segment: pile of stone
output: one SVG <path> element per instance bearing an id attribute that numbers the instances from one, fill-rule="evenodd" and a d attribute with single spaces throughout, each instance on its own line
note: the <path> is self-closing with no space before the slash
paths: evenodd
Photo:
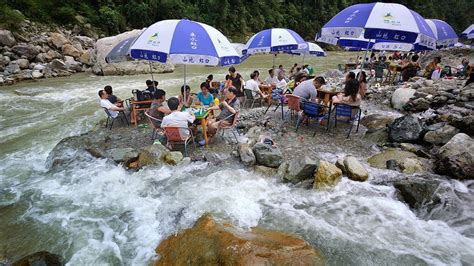
<path id="1" fill-rule="evenodd" d="M 18 32 L 0 29 L 0 85 L 5 84 L 12 84 L 18 81 L 69 75 L 76 72 L 81 72 L 92 66 L 91 57 L 92 52 L 96 39 L 86 36 L 79 35 L 80 30 L 66 30 L 62 28 L 53 29 L 25 20 L 22 24 Z"/>

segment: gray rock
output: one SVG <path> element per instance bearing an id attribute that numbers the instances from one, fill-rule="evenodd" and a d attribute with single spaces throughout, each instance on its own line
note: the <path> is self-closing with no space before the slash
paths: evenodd
<path id="1" fill-rule="evenodd" d="M 287 172 L 289 165 L 289 163 L 285 161 L 285 162 L 282 163 L 279 167 L 277 173 L 277 177 L 283 180 L 284 180 L 284 178 Z"/>
<path id="2" fill-rule="evenodd" d="M 29 61 L 26 59 L 21 58 L 21 59 L 16 60 L 17 64 L 19 65 L 20 69 L 28 69 L 29 67 Z"/>
<path id="3" fill-rule="evenodd" d="M 11 47 L 15 45 L 17 43 L 16 40 L 11 31 L 0 29 L 0 47 L 3 46 Z"/>
<path id="4" fill-rule="evenodd" d="M 39 72 L 41 71 L 35 70 L 33 71 L 32 71 L 31 75 L 33 79 L 43 78 L 42 77 L 44 76 L 43 73 Z"/>
<path id="5" fill-rule="evenodd" d="M 278 168 L 281 164 L 283 161 L 283 156 L 281 152 L 278 148 L 265 144 L 261 143 L 257 143 L 253 148 L 253 151 L 256 158 L 257 163 L 268 167 Z"/>
<path id="6" fill-rule="evenodd" d="M 392 95 L 391 101 L 392 107 L 399 110 L 403 110 L 403 108 L 415 94 L 416 90 L 409 88 L 397 88 Z"/>
<path id="7" fill-rule="evenodd" d="M 314 177 L 314 173 L 318 166 L 318 161 L 311 158 L 306 156 L 302 159 L 300 158 L 291 160 L 285 176 L 285 180 L 293 183 L 297 183 L 306 179 L 310 179 Z"/>
<path id="8" fill-rule="evenodd" d="M 64 62 L 67 69 L 72 71 L 75 72 L 81 72 L 82 70 L 82 63 L 75 61 L 73 57 L 69 56 L 65 56 L 65 60 Z"/>
<path id="9" fill-rule="evenodd" d="M 17 74 L 21 71 L 19 66 L 17 62 L 15 61 L 11 61 L 5 68 L 4 72 L 6 75 Z"/>
<path id="10" fill-rule="evenodd" d="M 249 146 L 248 144 L 239 144 L 238 149 L 238 153 L 239 151 L 240 158 L 243 164 L 247 166 L 251 166 L 255 164 L 256 162 L 256 158 L 252 150 Z"/>
<path id="11" fill-rule="evenodd" d="M 389 142 L 388 129 L 386 128 L 382 128 L 378 129 L 370 129 L 365 132 L 364 139 L 366 139 L 372 142 L 381 144 Z"/>
<path id="12" fill-rule="evenodd" d="M 368 159 L 368 162 L 371 166 L 376 168 L 385 169 L 387 165 L 387 161 L 393 160 L 397 162 L 397 165 L 400 161 L 401 162 L 407 158 L 414 158 L 418 157 L 414 153 L 406 151 L 399 150 L 394 148 L 391 148 L 373 156 Z"/>
<path id="13" fill-rule="evenodd" d="M 165 156 L 170 152 L 167 148 L 160 144 L 155 144 L 142 148 L 139 152 L 138 161 L 138 165 L 140 168 L 145 166 L 154 165 L 161 165 Z"/>
<path id="14" fill-rule="evenodd" d="M 349 156 L 344 159 L 344 165 L 347 172 L 346 173 L 348 177 L 352 180 L 359 181 L 364 181 L 368 179 L 369 175 L 368 171 L 365 168 L 356 158 L 352 156 Z"/>
<path id="15" fill-rule="evenodd" d="M 49 65 L 50 65 L 51 69 L 55 71 L 59 70 L 66 71 L 67 69 L 67 67 L 63 61 L 58 59 L 55 59 L 51 61 Z"/>
<path id="16" fill-rule="evenodd" d="M 127 153 L 132 152 L 135 150 L 132 148 L 114 148 L 107 151 L 110 155 L 111 159 L 117 163 L 119 163 L 124 162 L 124 158 Z"/>
<path id="17" fill-rule="evenodd" d="M 448 175 L 458 179 L 474 179 L 474 140 L 470 137 L 463 133 L 459 133 L 443 146 L 439 150 L 437 157 L 436 169 L 438 173 Z"/>
<path id="18" fill-rule="evenodd" d="M 424 141 L 428 142 L 428 143 L 440 145 L 441 144 L 446 144 L 452 137 L 456 135 L 459 131 L 458 129 L 452 126 L 448 125 L 444 125 L 444 126 L 438 129 L 432 130 L 434 131 L 429 131 L 425 134 L 424 139 Z"/>
<path id="19" fill-rule="evenodd" d="M 395 117 L 386 115 L 376 114 L 372 114 L 365 116 L 362 118 L 360 123 L 369 129 L 378 129 L 385 128 L 395 120 Z"/>
<path id="20" fill-rule="evenodd" d="M 272 168 L 260 165 L 255 165 L 254 168 L 256 172 L 262 174 L 263 176 L 270 177 L 276 176 L 278 172 L 278 169 L 274 168 Z"/>
<path id="21" fill-rule="evenodd" d="M 33 45 L 21 44 L 19 44 L 12 47 L 12 51 L 19 56 L 24 56 L 29 60 L 33 60 L 39 54 L 39 50 Z"/>
<path id="22" fill-rule="evenodd" d="M 389 127 L 389 139 L 393 142 L 415 142 L 419 140 L 423 131 L 423 128 L 420 120 L 416 116 L 412 115 L 407 115 L 396 119 Z"/>

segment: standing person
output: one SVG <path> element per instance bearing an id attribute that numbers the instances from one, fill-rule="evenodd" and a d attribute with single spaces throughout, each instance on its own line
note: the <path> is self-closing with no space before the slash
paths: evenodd
<path id="1" fill-rule="evenodd" d="M 238 73 L 236 71 L 235 67 L 231 66 L 228 70 L 229 71 L 230 79 L 232 82 L 232 86 L 237 89 L 237 93 L 236 96 L 242 100 L 243 100 L 244 96 L 243 90 L 243 86 L 245 82 L 241 75 Z"/>
<path id="2" fill-rule="evenodd" d="M 268 71 L 269 75 L 265 80 L 266 83 L 271 84 L 275 84 L 275 86 L 278 82 L 277 76 L 275 74 L 275 70 L 273 69 L 269 69 Z"/>
<path id="3" fill-rule="evenodd" d="M 210 91 L 208 83 L 204 82 L 200 85 L 201 92 L 198 92 L 197 94 L 197 98 L 196 103 L 204 105 L 209 106 L 213 105 L 214 101 L 214 98 Z"/>
<path id="4" fill-rule="evenodd" d="M 357 80 L 353 79 L 346 82 L 344 90 L 344 93 L 340 93 L 335 96 L 332 97 L 332 102 L 336 104 L 338 103 L 345 104 L 353 106 L 360 106 L 361 102 L 361 96 L 359 93 L 359 83 Z"/>
<path id="5" fill-rule="evenodd" d="M 191 88 L 187 85 L 183 85 L 181 88 L 181 94 L 178 98 L 181 105 L 186 108 L 191 106 L 193 102 L 193 98 L 191 95 Z"/>
<path id="6" fill-rule="evenodd" d="M 195 119 L 195 115 L 191 113 L 185 112 L 181 112 L 179 109 L 180 103 L 179 99 L 175 97 L 171 97 L 168 101 L 168 106 L 171 112 L 170 114 L 165 116 L 162 121 L 161 127 L 173 126 L 180 127 L 180 134 L 182 138 L 187 138 L 189 135 L 189 130 L 187 130 L 188 126 L 193 123 Z"/>
<path id="7" fill-rule="evenodd" d="M 112 118 L 116 118 L 119 114 L 119 111 L 123 111 L 124 109 L 123 107 L 119 107 L 111 103 L 108 99 L 108 95 L 106 91 L 104 90 L 100 90 L 99 89 L 98 94 L 100 98 L 100 106 L 107 109 L 109 113 Z"/>
<path id="8" fill-rule="evenodd" d="M 258 77 L 256 71 L 254 71 L 254 72 L 250 74 L 250 78 L 246 83 L 245 88 L 252 91 L 252 94 L 254 98 L 263 98 L 264 96 L 263 92 L 260 90 L 259 86 Z"/>
<path id="9" fill-rule="evenodd" d="M 104 87 L 104 89 L 107 93 L 108 97 L 108 100 L 113 104 L 114 104 L 119 107 L 123 107 L 123 100 L 122 100 L 113 94 L 112 86 L 108 85 Z"/>
<path id="10" fill-rule="evenodd" d="M 166 94 L 164 90 L 158 89 L 157 89 L 150 107 L 149 114 L 151 116 L 159 120 L 151 120 L 155 127 L 161 127 L 161 123 L 165 115 L 167 115 L 171 113 L 170 109 L 164 105 L 166 98 Z"/>
<path id="11" fill-rule="evenodd" d="M 211 109 L 216 110 L 221 110 L 221 113 L 214 119 L 209 120 L 208 125 L 208 132 L 210 136 L 215 135 L 220 125 L 227 126 L 231 125 L 234 119 L 235 114 L 240 111 L 240 102 L 237 96 L 238 90 L 234 87 L 230 87 L 226 93 L 226 99 L 219 104 L 221 105 L 212 107 Z"/>

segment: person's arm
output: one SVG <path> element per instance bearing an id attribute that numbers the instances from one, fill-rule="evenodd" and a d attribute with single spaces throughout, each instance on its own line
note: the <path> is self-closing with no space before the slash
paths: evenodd
<path id="1" fill-rule="evenodd" d="M 236 112 L 236 110 L 232 107 L 225 101 L 223 103 L 223 107 L 227 109 L 227 110 L 233 114 L 237 113 Z"/>
<path id="2" fill-rule="evenodd" d="M 107 109 L 114 111 L 122 111 L 125 109 L 122 107 L 117 107 L 117 106 L 113 104 Z"/>
<path id="3" fill-rule="evenodd" d="M 161 106 L 157 108 L 157 110 L 165 114 L 166 115 L 171 113 L 171 111 L 168 107 L 162 106 Z"/>

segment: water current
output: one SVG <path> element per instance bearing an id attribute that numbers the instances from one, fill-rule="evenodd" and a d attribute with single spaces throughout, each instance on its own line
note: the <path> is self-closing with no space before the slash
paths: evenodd
<path id="1" fill-rule="evenodd" d="M 148 265 L 155 257 L 155 248 L 161 240 L 183 228 L 190 227 L 204 212 L 211 212 L 218 218 L 231 220 L 236 226 L 245 227 L 258 226 L 295 233 L 322 252 L 328 264 L 381 265 L 417 264 L 444 265 L 474 264 L 474 220 L 456 226 L 456 222 L 420 219 L 403 203 L 396 199 L 394 187 L 355 182 L 344 177 L 334 190 L 319 192 L 291 186 L 249 171 L 230 166 L 213 167 L 202 161 L 179 167 L 167 167 L 129 172 L 102 159 L 80 160 L 70 168 L 55 172 L 47 171 L 46 160 L 49 152 L 64 137 L 76 135 L 94 128 L 105 115 L 98 107 L 97 90 L 108 84 L 112 85 L 116 94 L 123 98 L 128 97 L 132 89 L 144 87 L 144 80 L 149 79 L 149 75 L 114 77 L 101 77 L 83 73 L 67 77 L 20 84 L 0 88 L 0 261 L 10 261 L 37 251 L 44 250 L 61 255 L 69 265 Z M 314 65 L 317 73 L 333 68 L 355 55 L 347 53 L 330 53 L 327 58 L 312 58 L 305 61 Z M 210 72 L 219 80 L 223 79 L 227 69 L 210 67 L 188 67 L 187 78 L 194 89 Z M 182 80 L 182 69 L 179 65 L 174 73 L 155 75 L 169 95 L 177 94 L 177 89 Z M 247 78 L 251 70 L 258 69 L 264 74 L 272 61 L 271 56 L 256 56 L 236 68 Z M 473 184 L 466 182 L 452 183 L 455 190 L 471 199 L 474 194 Z M 275 61 L 288 67 L 295 62 L 301 63 L 301 58 L 282 55 Z M 398 175 L 394 172 L 370 169 L 371 178 Z M 465 217 L 473 217 L 472 199 L 464 209 Z"/>

